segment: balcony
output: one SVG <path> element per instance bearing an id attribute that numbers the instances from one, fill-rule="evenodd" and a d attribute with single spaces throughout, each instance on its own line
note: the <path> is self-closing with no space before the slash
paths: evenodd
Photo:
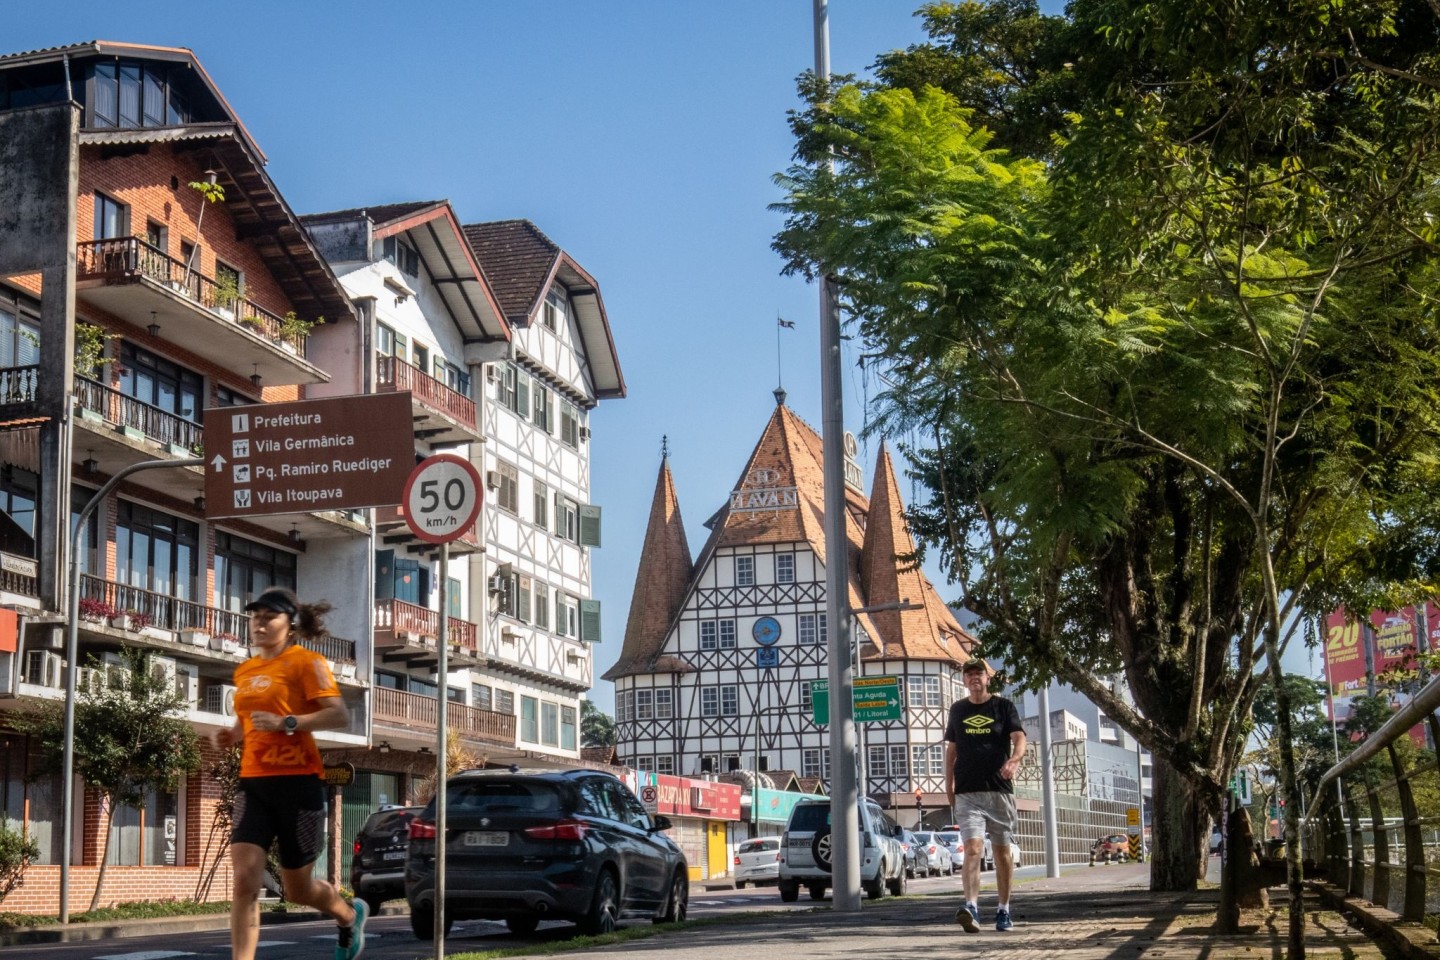
<path id="1" fill-rule="evenodd" d="M 9 427 L 31 426 L 46 416 L 40 409 L 37 399 L 39 365 L 28 365 L 18 367 L 0 368 L 0 408 L 3 412 L 3 419 Z"/>
<path id="2" fill-rule="evenodd" d="M 438 448 L 476 442 L 482 439 L 478 426 L 475 402 L 442 382 L 400 359 L 392 356 L 379 356 L 376 362 L 376 392 L 398 392 L 409 391 L 411 395 L 416 437 Z"/>
<path id="3" fill-rule="evenodd" d="M 76 460 L 91 460 L 97 472 L 111 475 L 134 463 L 168 457 L 179 459 L 196 457 L 203 444 L 203 431 L 200 424 L 137 399 L 88 377 L 77 376 L 74 381 L 74 421 L 76 428 L 73 443 Z M 151 471 L 144 484 L 179 500 L 190 500 L 203 493 L 203 472 L 197 467 L 184 469 Z"/>
<path id="4" fill-rule="evenodd" d="M 414 735 L 416 731 L 432 731 L 437 731 L 437 698 L 385 688 L 372 689 L 373 718 L 376 728 L 389 727 Z M 446 729 L 456 731 L 463 739 L 512 748 L 515 743 L 515 717 L 454 703 L 447 703 Z"/>
<path id="5" fill-rule="evenodd" d="M 172 634 L 173 638 L 160 634 L 147 634 L 148 639 L 190 646 L 189 652 L 235 653 L 244 654 L 248 646 L 249 626 L 248 615 L 209 606 L 84 573 L 81 578 L 80 600 L 97 600 L 120 613 L 137 612 L 149 618 L 149 627 Z M 300 644 L 339 664 L 356 664 L 356 641 L 326 635 L 304 641 Z M 92 621 L 92 629 L 102 629 L 106 624 L 98 620 Z M 230 651 L 224 650 L 224 640 L 227 636 L 232 642 Z"/>
<path id="6" fill-rule="evenodd" d="M 375 527 L 382 542 L 389 547 L 403 546 L 408 553 L 432 556 L 438 553 L 438 545 L 422 540 L 411 531 L 405 518 L 403 504 L 375 509 Z M 450 543 L 450 556 L 455 557 L 481 552 L 482 548 L 476 528 L 472 527 L 463 532 L 462 537 Z"/>
<path id="7" fill-rule="evenodd" d="M 387 661 L 404 660 L 411 666 L 428 666 L 437 662 L 440 616 L 438 612 L 400 600 L 376 600 L 374 617 L 375 647 Z M 473 664 L 480 660 L 477 625 L 472 622 L 449 616 L 447 638 L 451 648 L 451 662 L 461 665 Z"/>
<path id="8" fill-rule="evenodd" d="M 138 238 L 126 237 L 77 244 L 77 298 L 141 327 L 158 324 L 162 338 L 225 369 L 249 375 L 259 374 L 264 385 L 326 383 L 329 376 L 306 360 L 306 336 L 288 334 L 283 318 L 246 298 L 234 295 L 211 278 L 185 268 L 184 264 Z"/>

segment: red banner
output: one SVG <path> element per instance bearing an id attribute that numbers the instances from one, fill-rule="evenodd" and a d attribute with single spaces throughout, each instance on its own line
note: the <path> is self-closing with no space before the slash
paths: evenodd
<path id="1" fill-rule="evenodd" d="M 1392 671 L 1418 671 L 1416 652 L 1440 650 L 1440 604 L 1427 602 L 1416 606 L 1408 606 L 1394 612 L 1376 610 L 1370 612 L 1367 623 L 1354 618 L 1343 609 L 1332 612 L 1326 619 L 1325 660 L 1334 718 L 1342 723 L 1349 714 L 1349 699 L 1367 694 L 1366 649 L 1370 651 L 1371 668 L 1377 680 L 1377 694 L 1392 690 L 1384 675 Z M 1410 732 L 1417 744 L 1424 746 L 1423 727 L 1418 726 Z"/>

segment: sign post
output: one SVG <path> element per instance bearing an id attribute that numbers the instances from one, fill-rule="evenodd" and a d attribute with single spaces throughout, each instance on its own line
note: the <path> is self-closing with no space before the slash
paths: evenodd
<path id="1" fill-rule="evenodd" d="M 438 565 L 439 611 L 437 681 L 436 812 L 434 944 L 436 960 L 445 960 L 445 901 L 448 711 L 448 579 L 449 544 L 475 525 L 483 500 L 483 488 L 479 474 L 469 461 L 451 454 L 440 454 L 428 458 L 415 466 L 405 483 L 402 500 L 407 523 L 415 536 L 440 546 Z"/>

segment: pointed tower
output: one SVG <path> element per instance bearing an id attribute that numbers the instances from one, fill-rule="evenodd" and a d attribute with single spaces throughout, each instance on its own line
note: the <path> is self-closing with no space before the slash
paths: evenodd
<path id="1" fill-rule="evenodd" d="M 936 659 L 960 662 L 967 658 L 975 641 L 959 624 L 920 569 L 907 561 L 917 549 L 906 520 L 894 467 L 886 445 L 882 445 L 877 458 L 861 560 L 861 576 L 867 603 L 873 607 L 907 602 L 918 606 L 914 609 L 879 610 L 870 615 L 880 635 L 871 638 L 875 648 L 873 655 L 880 659 Z"/>
<path id="2" fill-rule="evenodd" d="M 684 600 L 693 569 L 693 563 L 685 533 L 671 471 L 665 454 L 662 461 L 653 498 L 619 661 L 602 676 L 609 680 L 655 669 L 652 663 L 662 647 L 667 633 Z"/>

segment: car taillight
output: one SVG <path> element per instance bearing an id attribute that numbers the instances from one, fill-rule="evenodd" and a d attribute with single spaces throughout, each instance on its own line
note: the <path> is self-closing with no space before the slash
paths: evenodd
<path id="1" fill-rule="evenodd" d="M 424 822 L 418 820 L 412 820 L 409 826 L 409 838 L 412 840 L 432 840 L 436 838 L 436 829 L 433 823 Z"/>
<path id="2" fill-rule="evenodd" d="M 527 828 L 522 832 L 528 837 L 539 840 L 582 841 L 588 826 L 584 822 L 575 820 L 565 820 L 554 823 Z"/>
<path id="3" fill-rule="evenodd" d="M 357 839 L 354 843 L 353 850 L 354 855 L 360 855 L 362 848 L 362 842 Z"/>
<path id="4" fill-rule="evenodd" d="M 734 859 L 734 864 L 737 866 L 741 864 L 741 858 L 737 855 Z"/>

